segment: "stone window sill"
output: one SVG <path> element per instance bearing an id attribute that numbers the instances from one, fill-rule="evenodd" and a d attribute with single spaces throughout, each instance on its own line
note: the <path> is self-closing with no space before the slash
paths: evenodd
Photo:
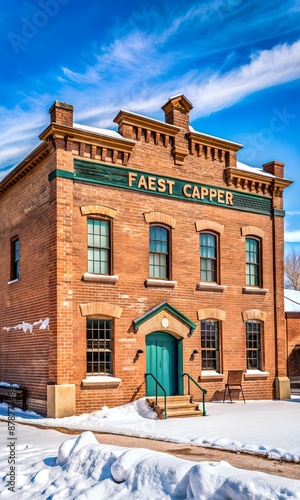
<path id="1" fill-rule="evenodd" d="M 224 377 L 225 376 L 221 373 L 219 373 L 214 370 L 203 370 L 199 378 L 200 381 L 210 381 L 208 380 L 217 381 L 222 381 Z"/>
<path id="2" fill-rule="evenodd" d="M 17 279 L 14 279 L 6 283 L 9 285 L 15 283 L 19 281 L 18 277 Z"/>
<path id="3" fill-rule="evenodd" d="M 247 287 L 243 287 L 243 293 L 246 294 L 253 294 L 264 295 L 269 292 L 269 289 L 263 288 L 255 287 L 245 286 Z"/>
<path id="4" fill-rule="evenodd" d="M 201 282 L 196 285 L 196 290 L 201 291 L 209 291 L 222 292 L 228 287 L 224 285 L 220 285 L 216 283 L 202 282 Z"/>
<path id="5" fill-rule="evenodd" d="M 84 388 L 96 389 L 99 388 L 117 388 L 122 381 L 120 378 L 103 375 L 104 376 L 98 375 L 100 376 L 89 376 L 81 381 L 81 386 Z"/>
<path id="6" fill-rule="evenodd" d="M 244 379 L 246 380 L 257 379 L 267 379 L 269 375 L 269 372 L 262 371 L 258 370 L 247 370 L 244 375 Z"/>
<path id="7" fill-rule="evenodd" d="M 173 288 L 177 285 L 177 281 L 164 280 L 158 279 L 147 279 L 145 282 L 145 286 L 148 287 L 154 287 L 169 288 Z"/>
<path id="8" fill-rule="evenodd" d="M 105 275 L 89 273 L 87 272 L 86 274 L 85 272 L 82 278 L 83 281 L 97 282 L 102 283 L 114 284 L 118 281 L 119 277 L 118 275 Z"/>

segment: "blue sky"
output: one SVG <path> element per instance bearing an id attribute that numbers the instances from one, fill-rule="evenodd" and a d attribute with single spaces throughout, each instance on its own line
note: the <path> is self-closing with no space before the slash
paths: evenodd
<path id="1" fill-rule="evenodd" d="M 238 160 L 256 167 L 272 160 L 285 162 L 285 176 L 295 183 L 285 191 L 285 231 L 286 251 L 293 249 L 300 253 L 300 201 L 299 197 L 300 177 L 300 0 L 288 0 L 282 2 L 267 0 L 212 0 L 196 2 L 185 0 L 112 1 L 108 3 L 97 0 L 11 0 L 7 3 L 2 0 L 0 50 L 2 61 L 0 92 L 0 179 L 38 143 L 38 134 L 49 124 L 48 110 L 55 99 L 75 105 L 75 122 L 116 129 L 113 119 L 121 108 L 165 120 L 161 107 L 170 96 L 182 93 L 192 102 L 191 123 L 196 130 L 241 143 L 245 146 L 239 153 Z"/>

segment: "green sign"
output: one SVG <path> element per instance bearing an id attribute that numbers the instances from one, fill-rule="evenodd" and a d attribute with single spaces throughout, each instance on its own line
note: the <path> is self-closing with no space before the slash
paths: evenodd
<path id="1" fill-rule="evenodd" d="M 58 171 L 54 174 L 50 174 L 50 178 L 57 176 L 61 176 L 71 178 L 78 181 L 89 182 L 125 189 L 132 190 L 147 194 L 183 200 L 191 202 L 209 204 L 239 210 L 267 215 L 271 216 L 271 199 L 267 197 L 225 189 L 218 187 L 150 173 L 127 168 L 75 159 L 74 162 L 74 174 L 70 172 Z"/>

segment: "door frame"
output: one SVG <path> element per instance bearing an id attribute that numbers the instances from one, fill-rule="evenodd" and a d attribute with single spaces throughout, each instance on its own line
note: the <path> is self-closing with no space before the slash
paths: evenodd
<path id="1" fill-rule="evenodd" d="M 183 376 L 182 378 L 183 370 L 183 339 L 182 337 L 178 338 L 177 336 L 173 335 L 173 333 L 168 331 L 155 330 L 155 331 L 150 332 L 145 336 L 146 358 L 146 367 L 147 365 L 147 337 L 152 335 L 153 334 L 164 334 L 169 335 L 175 339 L 176 340 L 177 362 L 177 381 L 178 395 L 183 395 Z"/>

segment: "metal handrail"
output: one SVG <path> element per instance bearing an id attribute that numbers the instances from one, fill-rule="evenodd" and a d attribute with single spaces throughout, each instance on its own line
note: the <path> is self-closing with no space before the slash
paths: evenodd
<path id="1" fill-rule="evenodd" d="M 153 378 L 156 384 L 156 405 L 157 407 L 158 390 L 158 386 L 161 388 L 164 394 L 164 419 L 167 419 L 166 404 L 166 391 L 164 388 L 152 373 L 145 373 L 145 378 L 147 381 L 147 377 L 150 376 Z"/>
<path id="2" fill-rule="evenodd" d="M 183 373 L 182 377 L 187 376 L 188 378 L 188 393 L 190 396 L 190 379 L 202 392 L 202 406 L 203 416 L 206 416 L 205 401 L 205 395 L 207 392 L 207 390 L 201 387 L 187 372 Z"/>

